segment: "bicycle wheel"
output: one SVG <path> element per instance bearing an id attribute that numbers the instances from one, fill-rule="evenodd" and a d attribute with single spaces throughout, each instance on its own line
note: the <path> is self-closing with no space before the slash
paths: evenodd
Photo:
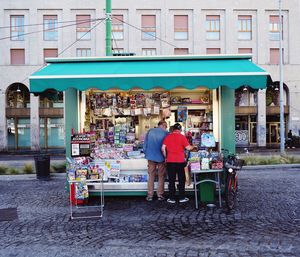
<path id="1" fill-rule="evenodd" d="M 234 207 L 236 202 L 237 188 L 237 182 L 234 174 L 229 174 L 227 175 L 226 184 L 226 188 L 225 195 L 226 205 L 229 210 L 232 210 Z"/>

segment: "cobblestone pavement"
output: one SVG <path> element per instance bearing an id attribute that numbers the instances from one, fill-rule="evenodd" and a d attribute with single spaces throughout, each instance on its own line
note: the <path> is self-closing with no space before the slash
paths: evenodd
<path id="1" fill-rule="evenodd" d="M 208 210 L 203 207 L 198 210 L 194 209 L 194 201 L 184 204 L 169 205 L 165 202 L 147 202 L 141 197 L 129 197 L 107 198 L 103 218 L 90 220 L 69 220 L 69 212 L 68 199 L 64 188 L 65 182 L 64 177 L 56 177 L 49 181 L 39 181 L 34 179 L 16 180 L 5 180 L 0 178 L 0 209 L 4 208 L 17 207 L 18 213 L 18 220 L 0 222 L 0 256 L 110 256 L 165 257 L 174 256 L 178 257 L 215 256 L 300 256 L 300 168 L 280 170 L 276 169 L 260 170 L 245 170 L 240 172 L 238 207 L 230 213 L 223 209 Z"/>

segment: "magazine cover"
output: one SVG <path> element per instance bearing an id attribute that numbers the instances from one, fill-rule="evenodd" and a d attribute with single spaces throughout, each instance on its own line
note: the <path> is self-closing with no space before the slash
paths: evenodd
<path id="1" fill-rule="evenodd" d="M 187 107 L 181 106 L 180 105 L 177 109 L 177 120 L 175 121 L 180 122 L 185 122 L 187 119 Z"/>

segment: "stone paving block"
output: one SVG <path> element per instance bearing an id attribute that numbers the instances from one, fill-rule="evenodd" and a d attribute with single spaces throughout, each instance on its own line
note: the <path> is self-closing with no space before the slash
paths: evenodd
<path id="1" fill-rule="evenodd" d="M 288 171 L 272 169 L 274 170 L 244 170 L 239 177 L 239 203 L 236 209 L 228 213 L 225 208 L 217 208 L 212 211 L 205 208 L 195 209 L 193 199 L 184 206 L 177 205 L 171 206 L 164 202 L 155 201 L 149 205 L 142 197 L 113 197 L 107 198 L 103 218 L 96 220 L 85 220 L 69 221 L 69 212 L 68 199 L 65 189 L 65 178 L 59 176 L 47 182 L 31 179 L 19 180 L 0 180 L 0 208 L 18 208 L 18 220 L 0 222 L 0 256 L 25 256 L 29 251 L 34 256 L 64 256 L 68 257 L 85 256 L 160 257 L 189 256 L 300 256 L 300 212 L 294 206 L 300 206 L 300 169 Z"/>

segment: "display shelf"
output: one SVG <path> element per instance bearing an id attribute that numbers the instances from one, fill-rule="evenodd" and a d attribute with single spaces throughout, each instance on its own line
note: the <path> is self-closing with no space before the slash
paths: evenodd
<path id="1" fill-rule="evenodd" d="M 107 195 L 145 195 L 147 192 L 147 182 L 104 182 L 104 194 Z M 121 168 L 120 173 L 120 177 L 128 175 L 135 175 L 139 176 L 148 174 L 148 168 L 147 170 L 148 161 L 145 159 L 124 159 L 120 161 Z M 94 194 L 98 193 L 100 189 L 100 185 L 97 183 L 90 182 L 92 183 L 88 183 L 89 192 Z M 186 191 L 192 191 L 193 187 L 191 185 L 186 187 Z M 169 181 L 165 180 L 165 191 L 168 191 L 168 182 Z M 158 183 L 155 181 L 154 186 L 155 190 L 157 189 Z"/>
<path id="2" fill-rule="evenodd" d="M 119 192 L 124 192 L 128 191 L 137 192 L 147 192 L 147 182 L 134 182 L 122 183 L 104 182 L 104 189 L 105 187 L 104 193 Z M 100 191 L 100 185 L 97 183 L 90 182 L 92 183 L 88 183 L 89 191 L 89 192 L 94 193 Z M 193 190 L 193 186 L 192 184 L 190 185 L 186 185 L 185 190 L 187 191 L 191 191 Z M 165 191 L 168 191 L 168 183 L 166 179 L 164 187 Z M 154 188 L 156 191 L 158 182 L 155 182 L 154 184 Z"/>

